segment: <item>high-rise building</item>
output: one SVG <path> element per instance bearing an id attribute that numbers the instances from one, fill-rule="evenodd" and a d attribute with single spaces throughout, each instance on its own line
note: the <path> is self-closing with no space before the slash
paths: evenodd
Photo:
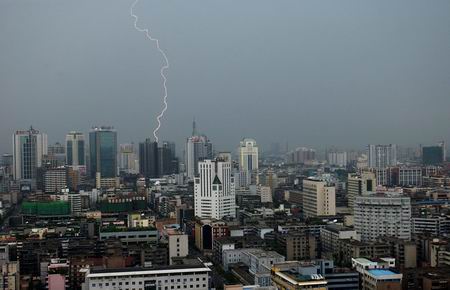
<path id="1" fill-rule="evenodd" d="M 290 152 L 287 153 L 287 162 L 291 164 L 302 164 L 310 162 L 315 160 L 316 158 L 316 151 L 313 149 L 306 148 L 302 147 L 299 147 L 294 150 Z"/>
<path id="2" fill-rule="evenodd" d="M 64 188 L 68 186 L 68 168 L 63 166 L 64 167 L 62 167 L 47 169 L 44 174 L 44 191 L 47 193 L 58 193 Z"/>
<path id="3" fill-rule="evenodd" d="M 175 147 L 175 143 L 173 142 L 163 141 L 161 145 L 162 146 L 158 148 L 158 172 L 160 176 L 164 175 L 168 175 L 178 173 L 178 160 L 176 156 Z"/>
<path id="4" fill-rule="evenodd" d="M 375 173 L 371 172 L 363 172 L 360 174 L 352 173 L 348 174 L 347 185 L 347 190 L 348 206 L 353 209 L 356 196 L 362 195 L 366 193 L 375 191 L 377 180 L 376 182 L 376 177 Z"/>
<path id="5" fill-rule="evenodd" d="M 66 136 L 66 162 L 68 166 L 86 166 L 85 157 L 85 142 L 83 133 L 78 132 L 74 131 L 70 131 Z"/>
<path id="6" fill-rule="evenodd" d="M 157 142 L 152 141 L 148 138 L 146 141 L 139 144 L 139 169 L 141 174 L 148 178 L 157 178 L 166 175 L 174 174 L 178 172 L 178 160 L 175 153 L 175 143 L 166 141 L 162 142 L 161 146 L 159 147 Z"/>
<path id="7" fill-rule="evenodd" d="M 368 145 L 368 166 L 371 168 L 380 168 L 382 169 L 388 167 L 397 165 L 397 148 L 395 144 L 391 144 L 387 145 Z"/>
<path id="8" fill-rule="evenodd" d="M 343 151 L 345 152 L 328 152 L 328 154 L 327 158 L 329 164 L 333 166 L 344 167 L 348 166 L 347 165 L 347 152 Z"/>
<path id="9" fill-rule="evenodd" d="M 441 144 L 434 146 L 426 146 L 422 147 L 422 161 L 424 165 L 441 165 L 445 160 L 445 144 L 443 141 Z"/>
<path id="10" fill-rule="evenodd" d="M 119 149 L 119 170 L 120 172 L 131 173 L 138 173 L 139 171 L 139 165 L 135 147 L 133 143 L 129 144 L 120 144 Z"/>
<path id="11" fill-rule="evenodd" d="M 303 180 L 303 189 L 302 193 L 303 203 L 303 213 L 305 217 L 311 217 L 332 215 L 336 215 L 336 204 L 335 187 L 328 184 L 327 182 L 320 179 L 310 177 L 310 178 Z"/>
<path id="12" fill-rule="evenodd" d="M 258 169 L 258 147 L 255 140 L 253 139 L 248 138 L 244 138 L 240 143 L 240 145 L 238 149 L 239 157 L 239 166 L 241 171 L 250 171 L 250 172 L 259 170 Z"/>
<path id="13" fill-rule="evenodd" d="M 355 229 L 360 236 L 362 241 L 374 241 L 383 236 L 391 236 L 406 240 L 411 239 L 411 202 L 410 197 L 404 196 L 398 193 L 390 192 L 384 193 L 369 193 L 355 197 L 354 212 L 354 221 Z"/>
<path id="14" fill-rule="evenodd" d="M 139 169 L 141 174 L 148 178 L 154 178 L 158 177 L 158 142 L 153 141 L 148 137 L 145 141 L 139 144 Z"/>
<path id="15" fill-rule="evenodd" d="M 243 184 L 241 181 L 240 185 L 241 187 L 256 183 L 256 179 L 254 178 L 258 176 L 258 147 L 255 140 L 248 138 L 244 138 L 240 143 L 238 150 L 239 162 L 239 171 L 243 173 L 246 177 Z"/>
<path id="16" fill-rule="evenodd" d="M 58 142 L 55 143 L 50 145 L 48 145 L 48 154 L 44 156 L 43 160 L 43 164 L 46 166 L 50 165 L 55 167 L 64 166 L 66 163 L 66 150 L 65 145 L 62 144 Z"/>
<path id="17" fill-rule="evenodd" d="M 117 132 L 111 127 L 94 127 L 89 134 L 90 160 L 90 177 L 95 178 L 99 172 L 101 178 L 112 178 L 116 177 L 117 173 Z"/>
<path id="18" fill-rule="evenodd" d="M 217 158 L 214 160 L 208 160 L 200 161 L 198 165 L 199 174 L 194 180 L 194 200 L 195 216 L 202 218 L 209 218 L 220 219 L 226 216 L 235 217 L 236 213 L 235 212 L 236 205 L 235 196 L 235 189 L 234 178 L 231 174 L 232 170 L 230 162 Z"/>
<path id="19" fill-rule="evenodd" d="M 31 127 L 30 129 L 25 131 L 16 131 L 13 137 L 13 175 L 15 180 L 19 180 L 23 179 L 30 180 L 35 179 L 37 175 L 37 168 L 42 165 L 43 156 L 48 154 L 47 139 L 47 135 L 36 130 Z"/>
<path id="20" fill-rule="evenodd" d="M 192 136 L 188 138 L 186 144 L 185 157 L 185 161 L 187 176 L 188 178 L 193 179 L 198 173 L 198 165 L 199 161 L 207 159 L 212 159 L 213 155 L 213 151 L 212 144 L 209 140 L 205 135 L 198 135 L 196 129 L 195 120 L 193 124 L 193 129 Z"/>

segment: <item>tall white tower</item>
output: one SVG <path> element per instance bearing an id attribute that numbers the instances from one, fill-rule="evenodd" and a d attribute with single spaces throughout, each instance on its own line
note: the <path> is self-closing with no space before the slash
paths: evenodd
<path id="1" fill-rule="evenodd" d="M 234 178 L 231 173 L 232 169 L 231 162 L 225 160 L 221 158 L 217 158 L 214 160 L 206 160 L 198 162 L 198 176 L 194 178 L 194 198 L 195 216 L 202 218 L 209 218 L 220 219 L 226 216 L 235 217 L 235 189 Z"/>

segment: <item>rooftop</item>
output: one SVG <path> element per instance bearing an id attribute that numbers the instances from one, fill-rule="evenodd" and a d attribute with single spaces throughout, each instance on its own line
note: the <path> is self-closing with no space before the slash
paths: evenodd
<path id="1" fill-rule="evenodd" d="M 375 276 L 379 276 L 394 275 L 398 275 L 398 273 L 396 273 L 390 270 L 384 269 L 374 269 L 372 270 L 368 270 L 369 273 Z"/>

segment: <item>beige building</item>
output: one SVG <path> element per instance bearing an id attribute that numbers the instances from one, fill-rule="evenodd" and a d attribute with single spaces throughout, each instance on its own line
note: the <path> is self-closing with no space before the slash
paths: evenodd
<path id="1" fill-rule="evenodd" d="M 322 275 L 316 274 L 302 273 L 301 268 L 300 262 L 296 261 L 290 261 L 292 262 L 287 262 L 275 264 L 272 268 L 271 273 L 272 284 L 278 289 L 289 290 L 301 290 L 305 289 L 312 290 L 327 290 L 327 282 Z"/>
<path id="2" fill-rule="evenodd" d="M 169 262 L 172 266 L 173 262 L 172 258 L 186 257 L 189 253 L 188 242 L 188 235 L 180 233 L 169 233 L 168 237 L 169 251 Z"/>
<path id="3" fill-rule="evenodd" d="M 5 263 L 1 267 L 2 271 L 2 275 L 0 275 L 0 281 L 1 289 L 18 290 L 20 289 L 20 281 L 19 266 L 19 262 L 11 262 L 13 261 Z"/>
<path id="4" fill-rule="evenodd" d="M 302 193 L 303 201 L 303 213 L 306 218 L 320 216 L 335 215 L 336 213 L 335 186 L 331 186 L 325 181 L 314 178 L 309 178 L 304 180 L 303 181 L 303 189 Z"/>
<path id="5" fill-rule="evenodd" d="M 348 203 L 348 207 L 353 209 L 356 196 L 358 196 L 370 192 L 375 191 L 376 185 L 376 177 L 375 173 L 371 172 L 363 172 L 360 174 L 352 173 L 348 174 L 347 189 Z"/>
<path id="6" fill-rule="evenodd" d="M 280 253 L 281 253 L 285 256 L 287 260 L 306 260 L 313 259 L 317 258 L 317 245 L 316 238 L 313 236 L 300 231 L 293 231 L 285 234 L 281 233 L 276 233 L 276 243 Z"/>
<path id="7" fill-rule="evenodd" d="M 360 275 L 360 290 L 402 290 L 402 281 L 403 275 L 392 268 L 395 267 L 395 259 L 389 258 L 385 258 L 378 261 L 369 260 L 364 258 L 356 258 L 352 260 L 352 265 Z"/>
<path id="8" fill-rule="evenodd" d="M 260 195 L 261 199 L 261 203 L 272 203 L 272 191 L 270 187 L 268 186 L 263 186 L 259 185 L 257 189 L 257 194 Z"/>

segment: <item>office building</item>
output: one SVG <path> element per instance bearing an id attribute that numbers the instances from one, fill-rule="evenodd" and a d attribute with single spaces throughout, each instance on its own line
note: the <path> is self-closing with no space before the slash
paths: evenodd
<path id="1" fill-rule="evenodd" d="M 235 217 L 236 215 L 235 187 L 234 182 L 234 178 L 231 174 L 231 163 L 219 158 L 212 160 L 206 160 L 198 162 L 199 174 L 194 180 L 194 200 L 195 216 L 203 218 L 211 218 L 220 219 L 226 216 Z"/>
<path id="2" fill-rule="evenodd" d="M 16 131 L 13 137 L 13 176 L 15 180 L 32 180 L 37 178 L 37 168 L 42 166 L 42 161 L 45 154 L 46 156 L 48 152 L 47 141 L 47 135 L 31 127 L 30 130 Z"/>
<path id="3" fill-rule="evenodd" d="M 139 169 L 141 174 L 148 178 L 158 178 L 158 143 L 148 138 L 145 141 L 139 144 Z"/>
<path id="4" fill-rule="evenodd" d="M 185 162 L 187 177 L 192 180 L 198 173 L 198 165 L 199 161 L 207 159 L 212 159 L 213 155 L 213 151 L 212 144 L 209 140 L 205 135 L 198 135 L 196 129 L 195 120 L 193 126 L 193 131 L 192 136 L 187 139 L 185 151 Z"/>
<path id="5" fill-rule="evenodd" d="M 119 289 L 187 289 L 206 290 L 210 289 L 209 280 L 209 274 L 211 270 L 207 266 L 201 265 L 177 265 L 175 266 L 170 266 L 150 268 L 132 268 L 116 269 L 88 270 L 83 289 L 90 290 Z"/>
<path id="6" fill-rule="evenodd" d="M 368 145 L 368 150 L 367 154 L 368 158 L 368 167 L 371 168 L 383 169 L 384 168 L 397 165 L 397 148 L 395 144 L 391 144 L 387 145 Z"/>
<path id="7" fill-rule="evenodd" d="M 246 186 L 251 184 L 252 176 L 257 176 L 258 166 L 258 157 L 259 159 L 258 151 L 258 147 L 255 140 L 248 138 L 244 138 L 240 143 L 238 150 L 239 160 L 239 171 L 247 173 L 247 182 Z"/>
<path id="8" fill-rule="evenodd" d="M 44 173 L 44 191 L 47 193 L 57 193 L 68 186 L 68 168 L 63 166 L 64 167 L 53 168 L 47 169 Z"/>
<path id="9" fill-rule="evenodd" d="M 403 166 L 399 167 L 389 168 L 390 181 L 389 186 L 400 186 L 405 187 L 418 186 L 422 186 L 422 175 L 423 171 L 421 167 Z"/>
<path id="10" fill-rule="evenodd" d="M 90 177 L 95 178 L 100 174 L 100 178 L 115 178 L 117 174 L 117 132 L 111 127 L 94 127 L 89 134 L 90 160 Z"/>
<path id="11" fill-rule="evenodd" d="M 70 131 L 66 136 L 66 164 L 69 166 L 85 166 L 86 164 L 85 155 L 86 157 L 85 148 L 85 142 L 83 133 L 78 132 L 74 131 Z"/>
<path id="12" fill-rule="evenodd" d="M 317 178 L 312 177 L 303 180 L 303 187 L 302 194 L 303 202 L 302 207 L 304 218 L 320 216 L 335 215 L 336 213 L 335 187 L 328 184 L 327 182 Z"/>
<path id="13" fill-rule="evenodd" d="M 362 195 L 366 193 L 375 191 L 376 185 L 376 178 L 375 173 L 371 172 L 363 172 L 360 174 L 352 173 L 348 174 L 347 185 L 347 190 L 348 206 L 353 209 L 356 196 Z"/>
<path id="14" fill-rule="evenodd" d="M 148 178 L 157 178 L 166 175 L 174 174 L 178 172 L 178 160 L 175 155 L 175 144 L 171 142 L 163 141 L 160 148 L 158 143 L 150 140 L 151 139 L 146 139 L 146 141 L 139 144 L 139 169 L 141 174 Z"/>
<path id="15" fill-rule="evenodd" d="M 162 146 L 158 148 L 158 170 L 159 176 L 174 174 L 178 173 L 178 165 L 179 167 L 177 156 L 176 158 L 175 146 L 175 142 L 163 141 L 161 145 Z"/>
<path id="16" fill-rule="evenodd" d="M 445 160 L 445 144 L 443 141 L 441 144 L 434 146 L 426 146 L 422 147 L 422 161 L 424 165 L 441 165 Z"/>
<path id="17" fill-rule="evenodd" d="M 385 193 L 368 193 L 364 195 L 356 197 L 354 208 L 354 226 L 356 231 L 361 237 L 361 241 L 375 241 L 381 236 L 390 236 L 408 240 L 411 238 L 411 202 L 410 197 L 404 196 L 398 193 L 387 192 Z"/>
<path id="18" fill-rule="evenodd" d="M 66 146 L 58 142 L 55 143 L 51 145 L 48 145 L 48 153 L 46 157 L 44 159 L 50 160 L 55 163 L 55 166 L 64 166 L 66 163 Z"/>
<path id="19" fill-rule="evenodd" d="M 135 147 L 133 143 L 129 144 L 120 144 L 119 147 L 119 172 L 121 172 L 131 174 L 135 174 L 139 172 L 139 165 L 138 156 L 137 156 Z"/>

